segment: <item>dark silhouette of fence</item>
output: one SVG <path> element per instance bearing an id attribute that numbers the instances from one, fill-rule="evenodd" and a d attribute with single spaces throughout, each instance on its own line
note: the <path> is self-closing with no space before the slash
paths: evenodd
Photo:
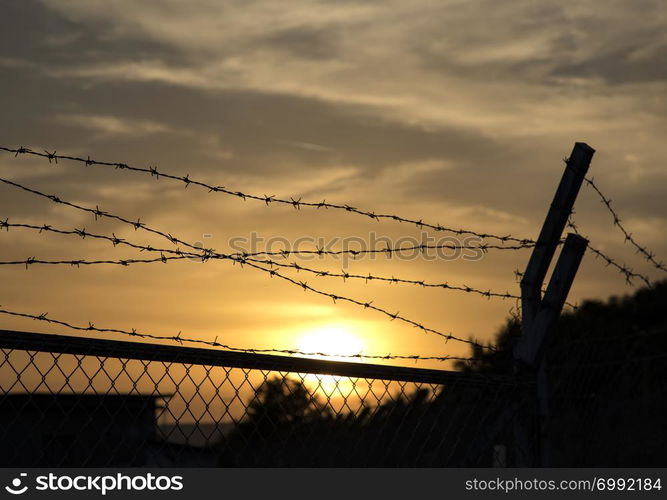
<path id="1" fill-rule="evenodd" d="M 526 412 L 515 404 L 523 389 L 515 379 L 504 376 L 280 356 L 20 332 L 0 331 L 0 442 L 3 446 L 2 464 L 17 466 L 111 465 L 118 466 L 260 465 L 283 466 L 307 465 L 430 466 L 486 466 L 505 464 L 513 449 L 511 422 Z"/>
<path id="2" fill-rule="evenodd" d="M 454 371 L 396 367 L 165 345 L 0 331 L 0 439 L 2 464 L 18 466 L 96 465 L 219 466 L 364 466 L 511 466 L 539 446 L 539 412 L 534 402 L 534 383 L 507 376 L 513 366 L 513 345 L 521 333 L 521 323 L 515 317 L 502 328 L 496 341 L 497 350 L 475 352 Z M 667 325 L 664 312 L 667 290 L 667 280 L 629 297 L 601 302 L 589 301 L 560 317 L 553 340 L 545 352 L 551 389 L 549 429 L 553 466 L 630 466 L 663 467 L 667 462 L 664 417 L 667 412 Z M 528 431 L 527 439 L 517 440 L 515 422 Z M 532 450 L 520 449 L 526 441 Z"/>

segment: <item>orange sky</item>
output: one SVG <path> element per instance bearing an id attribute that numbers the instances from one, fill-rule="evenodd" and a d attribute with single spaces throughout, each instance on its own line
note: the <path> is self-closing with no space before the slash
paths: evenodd
<path id="1" fill-rule="evenodd" d="M 660 1 L 514 2 L 291 2 L 289 8 L 275 2 L 198 2 L 197 8 L 177 1 L 142 3 L 119 1 L 100 6 L 81 0 L 8 3 L 0 32 L 0 71 L 3 84 L 0 145 L 48 150 L 163 170 L 254 194 L 343 204 L 476 231 L 536 238 L 574 140 L 586 141 L 597 150 L 590 172 L 613 202 L 637 240 L 665 256 L 665 208 L 665 71 L 667 7 Z M 317 345 L 374 354 L 468 355 L 467 346 L 431 335 L 363 308 L 332 301 L 229 261 L 185 262 L 129 266 L 0 268 L 3 308 L 52 316 L 75 323 L 205 338 L 243 347 L 308 348 Z M 420 237 L 420 229 L 402 223 L 380 222 L 340 211 L 268 206 L 134 173 L 4 154 L 0 154 L 0 176 L 86 206 L 95 206 L 223 252 L 230 250 L 230 239 L 252 234 L 294 241 L 303 237 L 339 238 Z M 308 276 L 311 286 L 373 304 L 457 336 L 489 340 L 516 303 L 452 291 Z M 525 268 L 529 251 L 490 252 L 480 260 L 366 259 L 347 263 L 346 271 L 519 293 L 513 271 Z M 169 245 L 147 234 L 90 216 L 2 185 L 0 189 L 0 219 L 111 234 L 143 244 Z M 105 243 L 14 229 L 1 233 L 2 259 L 121 259 L 137 254 Z M 576 220 L 595 246 L 655 279 L 663 276 L 632 252 L 592 191 L 584 186 L 576 206 Z M 630 292 L 622 277 L 587 255 L 571 293 L 572 300 Z M 71 333 L 34 322 L 3 317 L 2 328 Z M 317 259 L 302 264 L 340 273 L 341 260 Z M 286 271 L 300 281 L 307 276 Z"/>

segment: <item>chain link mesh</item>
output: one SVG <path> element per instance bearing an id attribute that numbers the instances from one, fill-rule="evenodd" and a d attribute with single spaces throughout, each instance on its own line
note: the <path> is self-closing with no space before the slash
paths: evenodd
<path id="1" fill-rule="evenodd" d="M 618 332 L 594 324 L 583 334 L 561 329 L 562 341 L 553 346 L 547 356 L 547 369 L 551 387 L 549 432 L 553 446 L 553 466 L 568 466 L 587 467 L 660 466 L 665 463 L 666 454 L 664 445 L 667 441 L 667 429 L 665 425 L 665 412 L 667 408 L 667 339 L 664 328 L 628 333 L 622 329 Z"/>
<path id="2" fill-rule="evenodd" d="M 1 465 L 24 466 L 420 466 L 491 465 L 505 458 L 510 447 L 516 386 L 504 379 L 453 372 L 304 359 L 315 373 L 293 371 L 296 358 L 241 353 L 231 362 L 216 359 L 225 351 L 21 333 L 9 345 L 4 334 L 0 351 L 0 440 L 3 449 Z M 49 345 L 38 344 L 45 338 Z M 36 335 L 35 340 L 21 345 Z"/>

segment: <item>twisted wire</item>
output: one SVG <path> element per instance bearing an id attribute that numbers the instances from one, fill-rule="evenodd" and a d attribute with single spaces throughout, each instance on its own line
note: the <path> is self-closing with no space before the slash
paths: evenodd
<path id="1" fill-rule="evenodd" d="M 438 288 L 477 294 L 487 298 L 516 299 L 521 298 L 508 292 L 495 292 L 490 290 L 484 290 L 466 285 L 452 285 L 447 282 L 439 283 L 400 278 L 374 275 L 370 273 L 363 275 L 351 273 L 343 270 L 339 273 L 315 269 L 304 266 L 296 262 L 284 263 L 269 259 L 257 259 L 250 257 L 238 257 L 222 254 L 212 251 L 207 254 L 199 254 L 192 252 L 159 248 L 154 248 L 136 244 L 113 237 L 91 233 L 83 229 L 63 230 L 47 225 L 42 226 L 19 223 L 11 223 L 8 219 L 0 220 L 0 229 L 19 228 L 29 228 L 40 232 L 47 231 L 63 234 L 109 240 L 115 245 L 123 244 L 142 251 L 149 251 L 160 252 L 160 257 L 141 259 L 132 258 L 122 259 L 99 259 L 95 260 L 77 259 L 46 260 L 33 257 L 20 260 L 0 261 L 0 265 L 23 265 L 27 268 L 32 265 L 38 264 L 45 265 L 68 265 L 72 266 L 107 265 L 129 266 L 133 264 L 156 263 L 166 263 L 171 260 L 181 260 L 194 258 L 203 260 L 228 259 L 244 264 L 250 262 L 311 273 L 319 277 L 327 277 L 357 280 L 387 282 L 393 284 L 409 284 L 427 288 Z M 175 253 L 165 257 L 164 253 Z"/>
<path id="2" fill-rule="evenodd" d="M 404 355 L 383 354 L 379 355 L 358 353 L 354 354 L 334 354 L 319 352 L 305 352 L 297 349 L 251 348 L 242 348 L 229 345 L 219 342 L 217 337 L 212 341 L 181 336 L 181 331 L 177 335 L 167 336 L 139 332 L 135 329 L 127 330 L 116 328 L 100 328 L 91 323 L 86 326 L 75 325 L 62 320 L 48 318 L 48 312 L 37 315 L 12 311 L 0 308 L 0 314 L 36 320 L 58 325 L 77 331 L 120 334 L 137 338 L 162 341 L 173 341 L 183 344 L 184 342 L 225 349 L 229 351 L 249 353 L 278 354 L 359 359 L 371 359 L 428 361 L 459 361 L 468 362 L 475 361 L 477 358 L 468 358 L 453 356 L 438 356 Z"/>
<path id="3" fill-rule="evenodd" d="M 219 258 L 228 259 L 267 273 L 272 277 L 276 277 L 299 287 L 306 291 L 310 291 L 316 294 L 330 298 L 335 302 L 339 300 L 378 312 L 393 320 L 398 320 L 419 329 L 425 333 L 431 333 L 441 337 L 447 341 L 452 340 L 483 348 L 495 349 L 491 346 L 485 346 L 478 343 L 473 340 L 460 338 L 450 332 L 446 333 L 427 327 L 419 322 L 412 320 L 397 313 L 393 313 L 383 308 L 376 306 L 371 302 L 366 302 L 340 295 L 316 289 L 304 281 L 295 280 L 279 273 L 274 269 L 268 269 L 250 261 L 228 255 L 218 253 L 211 249 L 202 249 L 172 235 L 150 227 L 139 220 L 135 221 L 101 210 L 97 207 L 93 209 L 69 202 L 53 195 L 49 195 L 6 179 L 0 178 L 0 182 L 19 188 L 28 192 L 48 199 L 54 202 L 93 214 L 95 218 L 110 218 L 131 226 L 136 230 L 140 229 L 160 236 L 175 244 L 180 244 L 200 252 L 202 260 L 207 260 L 214 256 Z"/>
<path id="4" fill-rule="evenodd" d="M 611 199 L 606 197 L 595 183 L 593 177 L 584 179 L 587 185 L 591 187 L 596 192 L 600 199 L 610 213 L 613 219 L 613 223 L 623 234 L 626 242 L 628 242 L 635 247 L 636 251 L 640 254 L 655 268 L 664 272 L 667 272 L 667 268 L 663 262 L 658 262 L 655 258 L 655 254 L 645 246 L 641 246 L 633 237 L 621 222 L 621 219 L 619 215 L 612 206 Z"/>
<path id="5" fill-rule="evenodd" d="M 0 265 L 23 265 L 27 268 L 32 265 L 38 264 L 45 265 L 68 265 L 76 267 L 94 265 L 112 265 L 129 266 L 134 264 L 163 263 L 173 260 L 195 259 L 207 261 L 217 259 L 228 259 L 243 264 L 250 262 L 311 273 L 319 277 L 326 277 L 359 280 L 363 280 L 367 283 L 372 281 L 387 282 L 393 284 L 409 284 L 427 288 L 438 288 L 476 294 L 489 298 L 512 299 L 520 299 L 519 296 L 507 292 L 495 292 L 491 290 L 485 290 L 465 285 L 453 285 L 447 282 L 439 283 L 425 281 L 375 275 L 369 273 L 365 275 L 351 273 L 344 270 L 340 272 L 333 272 L 315 269 L 304 266 L 296 262 L 286 263 L 268 259 L 257 259 L 250 257 L 223 254 L 210 250 L 206 253 L 199 253 L 161 248 L 157 248 L 136 244 L 114 237 L 92 233 L 84 229 L 64 230 L 48 225 L 36 225 L 10 222 L 6 219 L 0 221 L 0 229 L 23 228 L 46 232 L 108 240 L 114 245 L 123 244 L 142 251 L 160 252 L 160 257 L 141 259 L 132 258 L 122 259 L 100 259 L 96 260 L 76 259 L 46 260 L 34 257 L 18 260 L 0 261 Z M 175 254 L 165 257 L 164 253 Z"/>
<path id="6" fill-rule="evenodd" d="M 246 200 L 250 199 L 263 202 L 268 206 L 273 203 L 291 206 L 298 210 L 303 207 L 333 209 L 364 216 L 376 220 L 384 219 L 430 229 L 435 231 L 451 233 L 459 236 L 464 235 L 476 236 L 483 239 L 493 239 L 501 242 L 530 243 L 535 243 L 534 240 L 518 238 L 507 235 L 503 236 L 464 229 L 456 229 L 437 224 L 428 223 L 421 220 L 411 219 L 391 214 L 381 214 L 356 208 L 346 204 L 337 204 L 329 203 L 324 200 L 320 202 L 309 202 L 303 201 L 299 198 L 282 199 L 274 196 L 251 194 L 229 189 L 223 186 L 214 186 L 201 181 L 189 178 L 189 174 L 182 176 L 160 172 L 156 167 L 149 166 L 148 168 L 131 166 L 124 163 L 93 160 L 89 156 L 85 158 L 68 155 L 58 155 L 57 151 L 51 152 L 46 151 L 42 152 L 32 150 L 24 147 L 12 148 L 0 146 L 0 151 L 14 153 L 15 157 L 19 155 L 29 155 L 43 158 L 56 165 L 60 159 L 81 163 L 87 166 L 103 166 L 123 170 L 146 173 L 157 179 L 163 178 L 181 182 L 186 188 L 192 185 L 204 188 L 211 192 L 221 193 Z"/>
<path id="7" fill-rule="evenodd" d="M 617 262 L 614 258 L 593 247 L 589 244 L 586 249 L 590 251 L 597 257 L 601 259 L 605 262 L 607 267 L 612 267 L 625 277 L 625 280 L 628 285 L 633 285 L 633 279 L 639 279 L 648 287 L 652 287 L 652 283 L 646 275 L 634 271 L 628 266 L 626 264 Z M 568 218 L 567 226 L 575 233 L 581 236 L 578 227 L 572 218 Z M 583 236 L 587 239 L 589 237 Z"/>
<path id="8" fill-rule="evenodd" d="M 429 250 L 480 250 L 485 253 L 491 250 L 520 250 L 534 248 L 537 244 L 535 243 L 525 243 L 514 245 L 497 245 L 482 243 L 474 245 L 442 243 L 440 244 L 424 244 L 379 248 L 355 250 L 357 249 L 326 250 L 322 248 L 318 248 L 314 250 L 288 250 L 288 249 L 273 251 L 243 252 L 238 252 L 231 255 L 242 257 L 247 257 L 280 256 L 286 258 L 293 256 L 315 255 L 316 256 L 335 256 L 348 255 L 354 258 L 369 254 L 385 254 L 390 256 L 404 252 L 418 251 L 423 253 Z"/>
<path id="9" fill-rule="evenodd" d="M 82 163 L 89 166 L 104 166 L 133 171 L 147 173 L 158 179 L 162 177 L 183 183 L 186 188 L 190 185 L 196 185 L 207 189 L 211 192 L 218 192 L 238 197 L 245 200 L 250 199 L 263 202 L 269 205 L 273 203 L 283 204 L 292 206 L 296 209 L 306 207 L 339 209 L 365 216 L 376 220 L 387 219 L 403 223 L 407 223 L 423 228 L 452 233 L 458 235 L 470 235 L 479 237 L 483 239 L 494 239 L 503 243 L 508 242 L 519 243 L 513 247 L 506 248 L 513 250 L 535 246 L 535 240 L 524 238 L 516 238 L 509 235 L 502 236 L 462 229 L 455 229 L 436 224 L 427 223 L 422 220 L 416 220 L 388 214 L 378 214 L 374 212 L 361 210 L 349 205 L 331 204 L 325 201 L 319 202 L 305 202 L 300 199 L 282 199 L 266 195 L 260 196 L 227 189 L 223 186 L 213 186 L 197 180 L 190 179 L 189 174 L 184 176 L 174 175 L 161 172 L 155 167 L 144 168 L 131 166 L 123 163 L 115 162 L 107 162 L 67 155 L 58 155 L 56 151 L 52 152 L 45 152 L 34 151 L 25 147 L 11 148 L 0 146 L 0 151 L 12 153 L 16 156 L 23 154 L 40 157 L 57 164 L 59 160 L 67 160 Z M 607 265 L 615 268 L 624 275 L 627 283 L 632 284 L 632 278 L 639 278 L 650 287 L 650 280 L 645 276 L 634 272 L 624 264 L 620 264 L 599 250 L 589 245 L 591 252 L 605 261 Z M 649 262 L 659 269 L 664 271 L 665 267 L 662 263 L 655 261 L 654 254 L 645 247 L 640 246 L 624 228 L 620 226 L 625 236 Z M 595 185 L 591 179 L 586 179 L 587 184 L 594 188 L 612 214 L 616 225 L 620 225 L 620 219 L 611 206 L 610 202 Z M 377 252 L 383 250 L 371 250 L 369 251 L 343 251 L 351 254 Z M 327 254 L 337 254 L 337 252 L 331 252 L 316 250 L 312 253 Z M 267 255 L 271 252 L 258 252 L 254 255 Z M 311 253 L 310 251 L 300 251 L 300 253 Z M 142 224 L 138 221 L 132 224 Z M 493 248 L 489 244 L 486 248 Z M 495 247 L 502 248 L 502 244 Z"/>

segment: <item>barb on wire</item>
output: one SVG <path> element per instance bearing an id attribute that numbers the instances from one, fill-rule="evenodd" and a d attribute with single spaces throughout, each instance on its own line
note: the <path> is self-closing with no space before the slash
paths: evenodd
<path id="1" fill-rule="evenodd" d="M 520 301 L 521 296 L 508 292 L 500 292 L 475 288 L 467 285 L 452 285 L 447 282 L 441 283 L 407 279 L 374 275 L 370 274 L 364 275 L 360 275 L 347 272 L 343 270 L 339 273 L 314 269 L 303 266 L 295 262 L 287 264 L 270 260 L 259 260 L 250 258 L 245 262 L 252 262 L 292 269 L 311 273 L 321 277 L 328 277 L 341 278 L 344 280 L 351 279 L 364 280 L 365 282 L 374 281 L 386 282 L 392 284 L 409 284 L 427 288 L 439 288 L 475 294 L 488 298 L 513 299 Z M 566 301 L 564 305 L 574 310 L 578 310 L 578 306 Z"/>
<path id="2" fill-rule="evenodd" d="M 397 320 L 420 329 L 423 333 L 432 333 L 442 337 L 447 341 L 452 340 L 483 348 L 495 349 L 491 346 L 485 346 L 478 343 L 473 340 L 460 338 L 451 333 L 444 333 L 425 326 L 418 322 L 376 306 L 370 303 L 320 290 L 313 287 L 302 281 L 298 281 L 280 274 L 274 269 L 268 269 L 246 259 L 242 259 L 219 253 L 212 249 L 203 249 L 167 233 L 154 229 L 139 221 L 134 222 L 128 219 L 108 212 L 102 211 L 97 207 L 93 209 L 72 203 L 52 195 L 47 195 L 38 191 L 15 182 L 0 178 L 0 181 L 39 196 L 49 199 L 55 203 L 61 204 L 93 214 L 96 218 L 101 217 L 117 220 L 131 226 L 136 230 L 140 229 L 160 236 L 175 244 L 180 244 L 195 250 L 204 261 L 213 257 L 231 260 L 240 264 L 248 266 L 284 280 L 301 288 L 319 295 L 329 297 L 335 302 L 339 300 L 381 313 L 393 320 Z M 77 230 L 77 234 L 84 237 L 88 234 L 83 230 Z M 117 245 L 123 242 L 120 238 L 116 238 Z"/>
<path id="3" fill-rule="evenodd" d="M 19 228 L 25 228 L 43 232 L 47 232 L 106 240 L 110 242 L 115 246 L 124 245 L 141 251 L 160 252 L 160 257 L 144 259 L 133 258 L 112 260 L 108 259 L 98 260 L 73 259 L 48 261 L 31 257 L 24 260 L 0 261 L 0 265 L 25 265 L 27 269 L 32 264 L 55 265 L 69 265 L 74 267 L 105 264 L 126 266 L 145 263 L 166 263 L 173 260 L 195 259 L 205 261 L 220 259 L 229 259 L 242 264 L 248 262 L 291 269 L 308 272 L 320 277 L 331 277 L 336 278 L 386 282 L 396 284 L 410 284 L 423 287 L 438 288 L 477 294 L 487 298 L 514 299 L 518 300 L 522 297 L 507 292 L 496 292 L 489 290 L 478 289 L 467 285 L 452 285 L 447 282 L 441 283 L 432 283 L 421 280 L 413 280 L 368 274 L 360 275 L 343 271 L 339 273 L 309 268 L 296 262 L 286 263 L 268 259 L 256 259 L 249 256 L 254 254 L 233 254 L 229 255 L 221 254 L 212 250 L 207 250 L 200 253 L 141 245 L 133 243 L 115 236 L 111 237 L 90 232 L 83 229 L 66 230 L 55 228 L 50 225 L 36 225 L 10 222 L 7 218 L 0 221 L 0 229 Z M 576 310 L 578 306 L 565 302 L 567 306 Z M 173 254 L 168 257 L 163 254 Z"/>
<path id="4" fill-rule="evenodd" d="M 135 221 L 104 211 L 100 210 L 98 206 L 94 209 L 67 201 L 57 196 L 46 194 L 13 181 L 4 178 L 0 178 L 0 182 L 20 189 L 32 194 L 48 199 L 57 204 L 61 204 L 77 210 L 92 214 L 96 220 L 106 218 L 118 221 L 130 226 L 136 230 L 140 229 L 159 236 L 165 239 L 174 245 L 179 244 L 195 250 L 199 254 L 205 259 L 213 251 L 199 247 L 178 238 L 168 233 L 148 227 L 139 218 Z M 73 231 L 83 238 L 91 235 L 84 229 L 78 229 Z M 241 262 L 241 259 L 230 255 L 218 254 L 218 258 L 226 258 Z M 122 244 L 122 239 L 113 237 L 116 244 Z M 0 228 L 8 226 L 0 224 Z M 41 228 L 47 230 L 48 225 Z M 153 250 L 149 246 L 145 250 Z"/>
<path id="5" fill-rule="evenodd" d="M 508 292 L 496 292 L 489 290 L 484 290 L 466 285 L 452 285 L 447 282 L 441 283 L 435 283 L 422 280 L 414 280 L 395 277 L 380 276 L 371 274 L 361 275 L 343 271 L 339 273 L 315 269 L 301 265 L 296 262 L 288 263 L 279 262 L 271 259 L 237 258 L 215 252 L 210 252 L 205 255 L 167 249 L 150 249 L 161 253 L 160 257 L 141 259 L 132 258 L 122 259 L 100 259 L 96 260 L 76 259 L 46 260 L 33 257 L 21 260 L 0 261 L 0 265 L 23 265 L 27 268 L 32 265 L 38 264 L 45 265 L 67 265 L 76 267 L 94 265 L 114 265 L 129 266 L 134 264 L 153 263 L 166 263 L 171 260 L 181 260 L 190 258 L 211 260 L 228 258 L 244 264 L 249 262 L 311 273 L 319 277 L 326 277 L 358 280 L 362 280 L 366 282 L 375 281 L 397 284 L 409 284 L 427 288 L 438 288 L 477 294 L 487 298 L 516 299 L 521 298 Z M 0 221 L 0 228 L 18 227 L 67 234 L 81 235 L 82 230 L 75 230 L 69 231 L 57 229 L 50 226 L 40 226 L 16 223 L 11 223 L 6 219 Z M 103 235 L 85 232 L 86 237 L 106 239 Z M 133 244 L 130 246 L 144 250 L 149 249 L 140 245 Z M 164 256 L 164 253 L 170 253 L 177 252 L 181 255 Z M 119 243 L 113 238 L 107 238 L 113 242 Z"/>
<path id="6" fill-rule="evenodd" d="M 432 356 L 410 355 L 377 354 L 332 354 L 320 352 L 305 352 L 297 349 L 249 348 L 241 348 L 221 343 L 216 340 L 212 341 L 185 337 L 180 334 L 169 336 L 164 336 L 148 333 L 141 333 L 135 329 L 127 330 L 115 328 L 100 328 L 89 322 L 87 326 L 76 325 L 60 320 L 48 317 L 48 312 L 37 315 L 0 309 L 0 314 L 36 320 L 62 326 L 77 331 L 120 334 L 148 340 L 173 341 L 180 344 L 184 342 L 225 349 L 229 351 L 262 354 L 279 354 L 305 356 L 314 356 L 334 358 L 400 360 L 429 361 L 453 361 L 472 362 L 478 359 L 453 356 Z"/>
<path id="7" fill-rule="evenodd" d="M 187 188 L 192 184 L 206 189 L 210 192 L 221 193 L 246 200 L 250 199 L 263 202 L 268 206 L 273 203 L 291 206 L 298 210 L 302 207 L 333 209 L 339 210 L 360 215 L 376 220 L 384 219 L 417 226 L 419 228 L 427 228 L 435 231 L 451 233 L 459 236 L 464 235 L 476 236 L 483 239 L 492 239 L 504 243 L 508 242 L 523 243 L 535 243 L 534 240 L 492 234 L 463 229 L 455 229 L 438 224 L 434 224 L 390 214 L 381 214 L 356 208 L 346 204 L 332 204 L 325 201 L 317 202 L 304 202 L 299 198 L 281 199 L 273 196 L 249 194 L 227 188 L 223 186 L 214 186 L 201 181 L 191 179 L 189 175 L 182 176 L 169 174 L 158 171 L 157 167 L 134 167 L 124 163 L 100 161 L 94 160 L 89 157 L 84 158 L 53 153 L 34 151 L 25 147 L 11 148 L 0 146 L 0 150 L 18 155 L 30 155 L 44 158 L 50 161 L 67 160 L 81 163 L 87 165 L 104 166 L 122 170 L 146 173 L 158 179 L 162 178 L 180 182 Z"/>
<path id="8" fill-rule="evenodd" d="M 114 246 L 126 246 L 140 251 L 155 252 L 162 254 L 171 254 L 176 257 L 162 259 L 162 255 L 158 260 L 173 260 L 189 258 L 195 258 L 203 261 L 213 258 L 207 251 L 203 250 L 199 253 L 183 251 L 178 248 L 174 249 L 155 247 L 148 245 L 144 245 L 133 243 L 125 239 L 117 237 L 114 232 L 111 236 L 98 234 L 88 231 L 84 228 L 80 229 L 67 230 L 56 228 L 51 225 L 36 225 L 30 224 L 9 222 L 8 219 L 0 220 L 0 230 L 4 229 L 8 231 L 11 228 L 21 228 L 35 230 L 40 233 L 44 232 L 48 232 L 65 235 L 70 235 L 85 238 L 105 240 L 109 242 Z M 223 259 L 229 257 L 224 254 L 216 254 L 216 258 Z M 243 263 L 243 260 L 232 256 L 228 259 Z M 61 261 L 65 263 L 78 262 L 73 260 Z M 145 259 L 146 262 L 153 262 L 153 259 Z M 133 259 L 138 263 L 145 260 Z"/>
<path id="9" fill-rule="evenodd" d="M 596 192 L 600 199 L 612 216 L 614 225 L 623 233 L 626 242 L 629 242 L 653 267 L 667 273 L 667 268 L 663 262 L 660 262 L 655 259 L 655 254 L 646 247 L 639 244 L 627 230 L 621 222 L 621 219 L 619 215 L 612 206 L 611 199 L 606 197 L 595 183 L 593 177 L 589 178 L 585 178 L 584 181 Z"/>
<path id="10" fill-rule="evenodd" d="M 75 267 L 98 265 L 117 265 L 126 267 L 134 264 L 166 262 L 170 260 L 180 260 L 188 258 L 187 256 L 163 256 L 147 259 L 136 259 L 132 258 L 112 260 L 111 259 L 91 260 L 82 259 L 60 260 L 45 260 L 34 257 L 30 257 L 24 260 L 4 261 L 0 261 L 0 266 L 23 265 L 28 269 L 32 265 L 38 264 L 41 265 L 65 265 Z"/>
<path id="11" fill-rule="evenodd" d="M 8 218 L 0 221 L 0 229 L 23 228 L 46 232 L 108 240 L 115 245 L 122 244 L 142 251 L 147 250 L 160 253 L 160 257 L 141 259 L 132 258 L 122 259 L 101 259 L 97 260 L 75 259 L 47 260 L 31 257 L 21 260 L 0 261 L 0 265 L 21 265 L 27 267 L 37 264 L 46 265 L 67 265 L 75 267 L 94 265 L 112 265 L 129 266 L 134 264 L 155 263 L 166 263 L 172 260 L 194 259 L 207 261 L 219 259 L 228 259 L 244 264 L 248 262 L 306 272 L 321 277 L 326 277 L 359 280 L 366 282 L 375 281 L 393 284 L 409 284 L 427 288 L 437 288 L 476 294 L 487 298 L 516 299 L 521 298 L 508 292 L 500 292 L 480 289 L 466 285 L 454 285 L 447 282 L 438 283 L 400 278 L 394 276 L 389 277 L 370 274 L 362 275 L 344 271 L 334 272 L 310 268 L 296 262 L 286 263 L 269 259 L 258 259 L 251 257 L 221 254 L 210 249 L 205 253 L 200 253 L 162 248 L 155 248 L 131 243 L 125 240 L 89 232 L 83 229 L 65 230 L 59 229 L 49 225 L 35 225 L 9 222 Z M 173 254 L 165 257 L 164 253 Z"/>
<path id="12" fill-rule="evenodd" d="M 328 277 L 363 280 L 367 283 L 373 280 L 395 284 L 409 284 L 424 287 L 439 288 L 478 294 L 484 297 L 491 298 L 510 299 L 521 300 L 520 296 L 506 292 L 494 292 L 490 290 L 476 289 L 466 285 L 452 285 L 448 283 L 431 283 L 420 280 L 411 280 L 394 277 L 379 276 L 370 274 L 366 275 L 361 275 L 345 272 L 338 273 L 308 268 L 297 263 L 285 264 L 270 260 L 247 259 L 248 261 L 273 266 L 277 266 L 312 273 L 320 277 Z M 19 265 L 27 267 L 35 264 L 50 265 L 65 265 L 76 267 L 91 265 L 112 265 L 127 266 L 146 263 L 165 263 L 169 261 L 196 258 L 200 259 L 201 255 L 181 251 L 182 255 L 166 256 L 162 255 L 159 257 L 147 259 L 137 259 L 133 258 L 113 260 L 89 260 L 81 259 L 59 260 L 45 260 L 32 257 L 23 260 L 7 261 L 0 261 L 0 265 Z M 565 305 L 575 310 L 579 307 L 575 305 L 566 301 Z M 214 253 L 209 260 L 214 260 L 218 258 Z M 162 252 L 169 251 L 163 248 Z M 10 227 L 15 225 L 11 223 Z"/>
<path id="13" fill-rule="evenodd" d="M 310 273 L 317 275 L 315 276 L 358 280 L 362 280 L 366 282 L 377 281 L 393 284 L 408 284 L 415 285 L 426 288 L 439 288 L 477 294 L 487 298 L 502 298 L 500 299 L 521 298 L 508 292 L 494 292 L 490 290 L 483 290 L 465 285 L 452 285 L 447 282 L 441 283 L 428 282 L 423 280 L 415 280 L 393 277 L 380 276 L 371 274 L 363 275 L 351 273 L 345 271 L 337 272 L 333 272 L 315 269 L 304 266 L 294 262 L 288 264 L 271 260 L 264 260 L 249 258 L 245 262 L 253 262 L 266 265 L 287 268 Z"/>
<path id="14" fill-rule="evenodd" d="M 314 250 L 289 250 L 246 252 L 238 252 L 231 255 L 239 257 L 264 257 L 279 256 L 285 258 L 292 256 L 316 255 L 319 256 L 335 256 L 348 255 L 353 258 L 357 258 L 369 254 L 384 254 L 390 256 L 404 252 L 410 252 L 414 251 L 425 252 L 429 250 L 480 250 L 485 253 L 491 250 L 519 250 L 533 248 L 536 244 L 527 242 L 522 244 L 510 245 L 476 244 L 476 245 L 441 243 L 443 244 L 425 244 L 379 248 L 360 250 L 353 249 L 331 250 L 326 250 L 322 248 L 318 248 Z"/>
<path id="15" fill-rule="evenodd" d="M 628 285 L 633 285 L 633 279 L 639 279 L 648 287 L 652 287 L 652 283 L 647 276 L 634 271 L 625 264 L 617 262 L 615 259 L 589 244 L 586 249 L 590 251 L 598 258 L 601 258 L 606 264 L 606 265 L 614 268 L 625 277 L 625 280 Z M 568 219 L 567 226 L 575 233 L 581 235 L 576 224 L 570 216 Z M 587 240 L 589 238 L 584 236 Z"/>

